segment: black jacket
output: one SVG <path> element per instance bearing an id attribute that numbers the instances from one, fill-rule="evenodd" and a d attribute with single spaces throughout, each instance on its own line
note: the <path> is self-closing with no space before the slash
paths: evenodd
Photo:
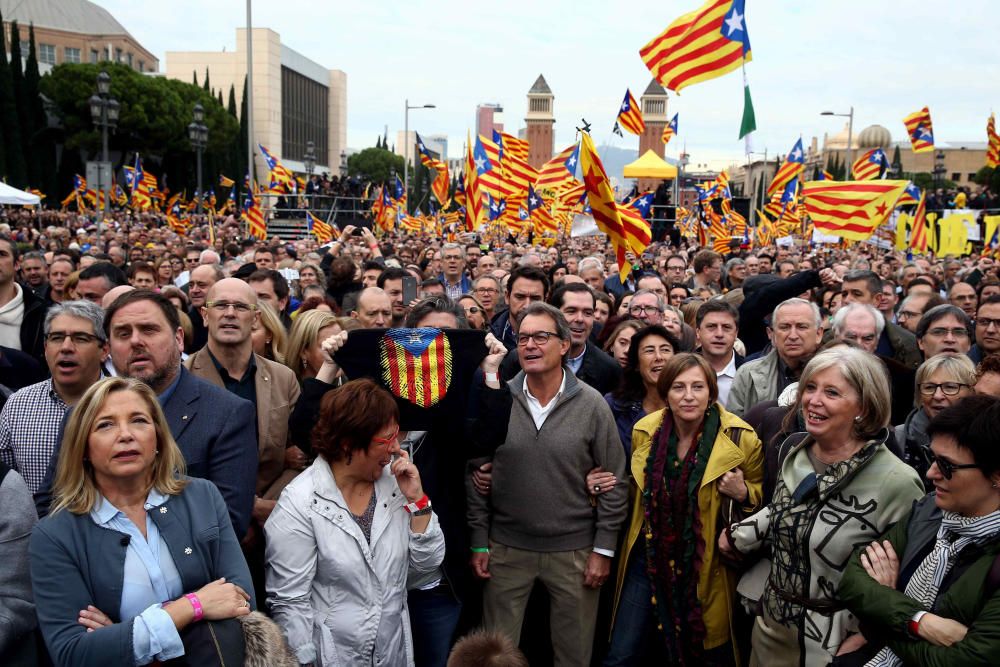
<path id="1" fill-rule="evenodd" d="M 751 277 L 745 282 L 743 288 L 744 300 L 739 309 L 740 320 L 739 337 L 744 344 L 747 357 L 765 348 L 768 344 L 765 321 L 772 313 L 776 306 L 787 299 L 797 296 L 810 289 L 821 285 L 818 270 L 807 270 L 784 279 L 768 274 Z"/>
<path id="2" fill-rule="evenodd" d="M 24 306 L 24 312 L 20 332 L 21 350 L 38 360 L 47 370 L 47 366 L 44 356 L 44 323 L 48 308 L 46 301 L 37 295 L 28 287 L 21 285 L 22 295 Z"/>
<path id="3" fill-rule="evenodd" d="M 622 375 L 622 370 L 618 363 L 606 353 L 593 344 L 588 343 L 584 355 L 580 368 L 575 374 L 578 379 L 598 391 L 602 396 L 617 389 L 621 381 Z M 510 381 L 521 369 L 516 349 L 511 349 L 501 363 L 499 374 L 505 383 Z"/>

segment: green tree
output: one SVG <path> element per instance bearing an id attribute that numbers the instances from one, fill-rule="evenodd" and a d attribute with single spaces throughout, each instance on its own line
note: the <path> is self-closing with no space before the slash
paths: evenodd
<path id="1" fill-rule="evenodd" d="M 993 193 L 1000 192 L 1000 169 L 996 169 L 992 167 L 984 166 L 978 170 L 974 179 L 975 183 L 982 186 L 988 186 Z"/>
<path id="2" fill-rule="evenodd" d="M 58 191 L 55 128 L 50 127 L 43 100 L 39 91 L 39 87 L 41 78 L 38 65 L 37 50 L 33 24 L 29 24 L 29 50 L 24 69 L 25 99 L 31 113 L 33 132 L 29 138 L 30 152 L 36 173 L 29 173 L 31 183 L 46 193 Z"/>
<path id="3" fill-rule="evenodd" d="M 21 137 L 21 144 L 20 149 L 25 161 L 25 171 L 26 185 L 38 185 L 39 181 L 35 176 L 34 162 L 30 148 L 30 140 L 34 133 L 33 120 L 27 98 L 23 68 L 23 59 L 20 40 L 20 32 L 18 24 L 15 19 L 10 25 L 10 70 Z"/>
<path id="4" fill-rule="evenodd" d="M 206 65 L 205 80 L 204 78 L 203 89 L 207 92 L 211 92 L 209 76 L 209 70 Z"/>
<path id="5" fill-rule="evenodd" d="M 389 181 L 393 174 L 403 174 L 404 158 L 386 150 L 377 148 L 367 148 L 348 157 L 348 175 L 357 176 L 378 183 L 385 183 Z"/>
<path id="6" fill-rule="evenodd" d="M 198 86 L 197 72 L 193 70 L 192 73 L 192 85 L 197 86 Z"/>
<path id="7" fill-rule="evenodd" d="M 896 145 L 891 163 L 892 170 L 897 176 L 902 173 L 901 153 L 899 145 Z"/>
<path id="8" fill-rule="evenodd" d="M 81 151 L 88 156 L 99 155 L 101 140 L 99 130 L 93 126 L 87 101 L 94 92 L 96 77 L 103 68 L 111 75 L 111 94 L 121 105 L 117 131 L 109 139 L 109 150 L 118 156 L 119 166 L 138 152 L 143 156 L 143 166 L 161 177 L 161 185 L 176 191 L 194 186 L 194 160 L 187 133 L 194 105 L 199 102 L 205 110 L 205 123 L 209 129 L 209 142 L 205 154 L 210 162 L 226 152 L 238 133 L 237 124 L 211 94 L 198 87 L 176 80 L 146 76 L 120 64 L 104 63 L 99 65 L 81 64 L 65 64 L 57 66 L 39 82 L 41 91 L 52 103 L 54 112 L 61 120 L 63 151 Z M 68 189 L 70 184 L 64 181 L 57 186 Z"/>
<path id="9" fill-rule="evenodd" d="M 3 159 L 0 163 L 0 178 L 6 176 L 7 182 L 15 187 L 22 188 L 27 186 L 27 173 L 25 161 L 13 79 L 7 56 L 6 41 L 4 31 L 0 29 L 0 127 L 2 127 Z M 19 41 L 17 34 L 12 36 L 13 41 Z M 2 16 L 0 16 L 0 25 L 2 25 Z"/>
<path id="10" fill-rule="evenodd" d="M 244 179 L 250 172 L 253 165 L 249 164 L 248 145 L 248 77 L 244 78 L 243 90 L 239 120 L 239 139 L 240 171 L 237 175 L 233 177 L 237 182 L 239 188 L 238 192 L 242 192 Z"/>

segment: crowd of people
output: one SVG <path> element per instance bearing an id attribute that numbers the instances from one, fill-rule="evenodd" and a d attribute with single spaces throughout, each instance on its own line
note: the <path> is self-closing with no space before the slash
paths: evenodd
<path id="1" fill-rule="evenodd" d="M 736 248 L 725 256 L 689 243 L 654 243 L 621 273 L 605 237 L 491 242 L 461 230 L 442 238 L 345 226 L 336 241 L 245 239 L 235 218 L 177 233 L 154 214 L 111 213 L 100 227 L 78 214 L 7 209 L 0 218 L 0 651 L 3 665 L 213 664 L 402 665 L 992 665 L 1000 652 L 1000 275 L 989 253 L 911 258 L 867 244 Z"/>

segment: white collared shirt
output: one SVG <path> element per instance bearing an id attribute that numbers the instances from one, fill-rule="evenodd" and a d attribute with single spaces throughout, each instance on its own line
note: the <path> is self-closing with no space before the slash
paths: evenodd
<path id="1" fill-rule="evenodd" d="M 547 405 L 543 406 L 538 399 L 533 396 L 529 390 L 527 378 L 523 384 L 523 391 L 525 395 L 529 411 L 536 427 L 536 429 L 540 430 L 547 417 L 557 404 L 559 399 L 564 393 L 566 385 L 566 374 L 564 369 L 562 375 L 562 380 L 559 389 Z"/>
<path id="2" fill-rule="evenodd" d="M 725 368 L 717 372 L 718 395 L 718 402 L 725 406 L 737 371 L 735 360 L 735 350 L 731 352 L 731 357 Z"/>
<path id="3" fill-rule="evenodd" d="M 577 375 L 582 364 L 582 362 L 587 350 L 586 344 L 578 357 L 567 358 L 566 364 L 573 373 Z"/>

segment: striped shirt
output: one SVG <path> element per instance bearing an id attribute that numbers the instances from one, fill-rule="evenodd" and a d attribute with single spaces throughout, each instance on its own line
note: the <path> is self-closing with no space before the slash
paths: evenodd
<path id="1" fill-rule="evenodd" d="M 55 391 L 50 378 L 42 382 L 27 386 L 11 395 L 0 414 L 0 460 L 21 474 L 32 493 L 36 492 L 43 482 L 49 462 L 55 450 L 61 427 L 68 406 Z"/>

